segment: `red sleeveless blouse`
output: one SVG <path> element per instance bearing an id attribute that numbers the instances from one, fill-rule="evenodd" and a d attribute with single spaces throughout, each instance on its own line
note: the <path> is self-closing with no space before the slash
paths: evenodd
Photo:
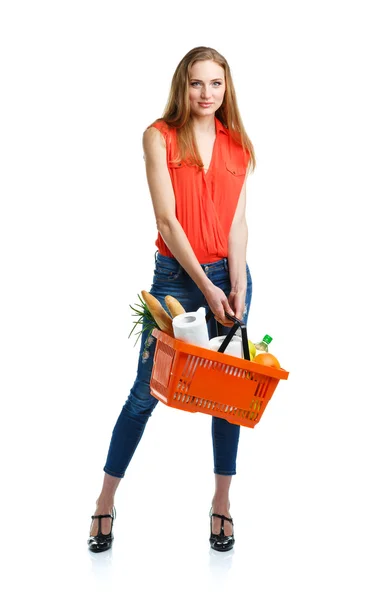
<path id="1" fill-rule="evenodd" d="M 189 165 L 184 162 L 178 163 L 170 162 L 177 157 L 177 145 L 176 128 L 171 128 L 162 120 L 154 122 L 151 126 L 157 128 L 162 134 L 166 143 L 167 162 L 175 196 L 176 216 L 185 232 L 197 258 L 200 263 L 214 262 L 228 256 L 228 239 L 229 233 L 243 184 L 249 160 L 249 152 L 243 154 L 243 148 L 233 140 L 228 129 L 215 117 L 216 136 L 211 161 L 207 173 L 201 168 L 196 165 Z M 173 257 L 159 232 L 155 243 L 160 254 Z"/>

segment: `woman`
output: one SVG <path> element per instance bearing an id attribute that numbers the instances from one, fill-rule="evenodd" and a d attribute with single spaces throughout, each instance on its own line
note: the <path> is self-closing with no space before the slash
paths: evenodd
<path id="1" fill-rule="evenodd" d="M 150 125 L 142 135 L 147 178 L 158 230 L 154 277 L 150 292 L 166 307 L 164 299 L 168 294 L 177 298 L 188 312 L 196 310 L 201 306 L 210 307 L 215 317 L 208 322 L 210 337 L 226 334 L 233 323 L 225 315 L 225 311 L 247 322 L 252 290 L 251 276 L 246 262 L 247 230 L 245 212 L 248 166 L 254 171 L 255 161 L 253 146 L 244 129 L 239 112 L 229 66 L 223 56 L 212 48 L 198 47 L 187 53 L 176 68 L 167 105 L 163 117 Z M 115 516 L 114 495 L 141 438 L 148 419 L 157 403 L 149 390 L 155 343 L 153 336 L 143 332 L 136 380 L 114 428 L 105 466 L 103 486 L 97 501 L 88 542 L 91 551 L 100 552 L 110 548 L 113 540 L 112 527 Z M 220 551 L 230 550 L 234 543 L 233 523 L 229 510 L 229 491 L 232 475 L 236 474 L 236 460 L 240 427 L 213 415 L 212 424 L 215 488 L 210 515 L 210 547 Z"/>

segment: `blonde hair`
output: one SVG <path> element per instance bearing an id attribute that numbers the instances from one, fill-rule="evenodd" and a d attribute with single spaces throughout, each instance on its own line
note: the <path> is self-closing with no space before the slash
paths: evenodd
<path id="1" fill-rule="evenodd" d="M 224 69 L 226 88 L 222 104 L 214 114 L 229 131 L 236 142 L 241 145 L 245 153 L 250 152 L 249 170 L 253 172 L 256 162 L 253 145 L 244 128 L 237 103 L 236 95 L 229 66 L 225 58 L 218 52 L 212 48 L 201 46 L 191 50 L 182 58 L 175 71 L 172 79 L 170 92 L 162 118 L 156 121 L 164 120 L 168 126 L 176 129 L 179 154 L 176 160 L 180 161 L 186 159 L 202 168 L 203 164 L 197 148 L 190 118 L 189 85 L 191 68 L 196 61 L 212 60 Z"/>

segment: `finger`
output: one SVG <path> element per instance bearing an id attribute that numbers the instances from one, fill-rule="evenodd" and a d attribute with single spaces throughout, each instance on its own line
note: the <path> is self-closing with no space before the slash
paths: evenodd
<path id="1" fill-rule="evenodd" d="M 226 321 L 224 313 L 220 311 L 217 312 L 215 316 L 216 320 L 222 325 L 224 325 L 225 321 Z"/>
<path id="2" fill-rule="evenodd" d="M 230 328 L 234 325 L 234 322 L 226 317 L 225 313 L 214 316 L 216 319 L 222 326 Z"/>
<path id="3" fill-rule="evenodd" d="M 227 299 L 226 300 L 222 302 L 224 309 L 224 311 L 231 315 L 232 316 L 234 316 L 234 312 L 229 303 Z M 224 316 L 225 318 L 225 315 Z"/>
<path id="4" fill-rule="evenodd" d="M 216 319 L 220 325 L 222 325 L 224 327 L 230 328 L 232 327 L 234 323 L 231 321 L 227 322 L 226 320 L 222 320 Z"/>
<path id="5" fill-rule="evenodd" d="M 220 309 L 215 308 L 217 309 L 212 309 L 213 315 L 215 320 L 222 325 L 223 323 L 224 318 L 223 314 Z"/>
<path id="6" fill-rule="evenodd" d="M 230 328 L 235 324 L 232 321 L 226 322 L 226 320 L 223 324 L 224 327 Z"/>
<path id="7" fill-rule="evenodd" d="M 223 321 L 225 316 L 223 307 L 222 302 L 219 302 L 216 307 L 215 311 L 214 312 L 215 318 L 220 322 L 222 322 Z"/>

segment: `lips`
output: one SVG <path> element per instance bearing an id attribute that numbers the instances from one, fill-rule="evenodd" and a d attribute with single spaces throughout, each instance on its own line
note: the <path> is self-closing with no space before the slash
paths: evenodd
<path id="1" fill-rule="evenodd" d="M 200 106 L 204 107 L 208 107 L 212 105 L 212 103 L 199 103 Z"/>

